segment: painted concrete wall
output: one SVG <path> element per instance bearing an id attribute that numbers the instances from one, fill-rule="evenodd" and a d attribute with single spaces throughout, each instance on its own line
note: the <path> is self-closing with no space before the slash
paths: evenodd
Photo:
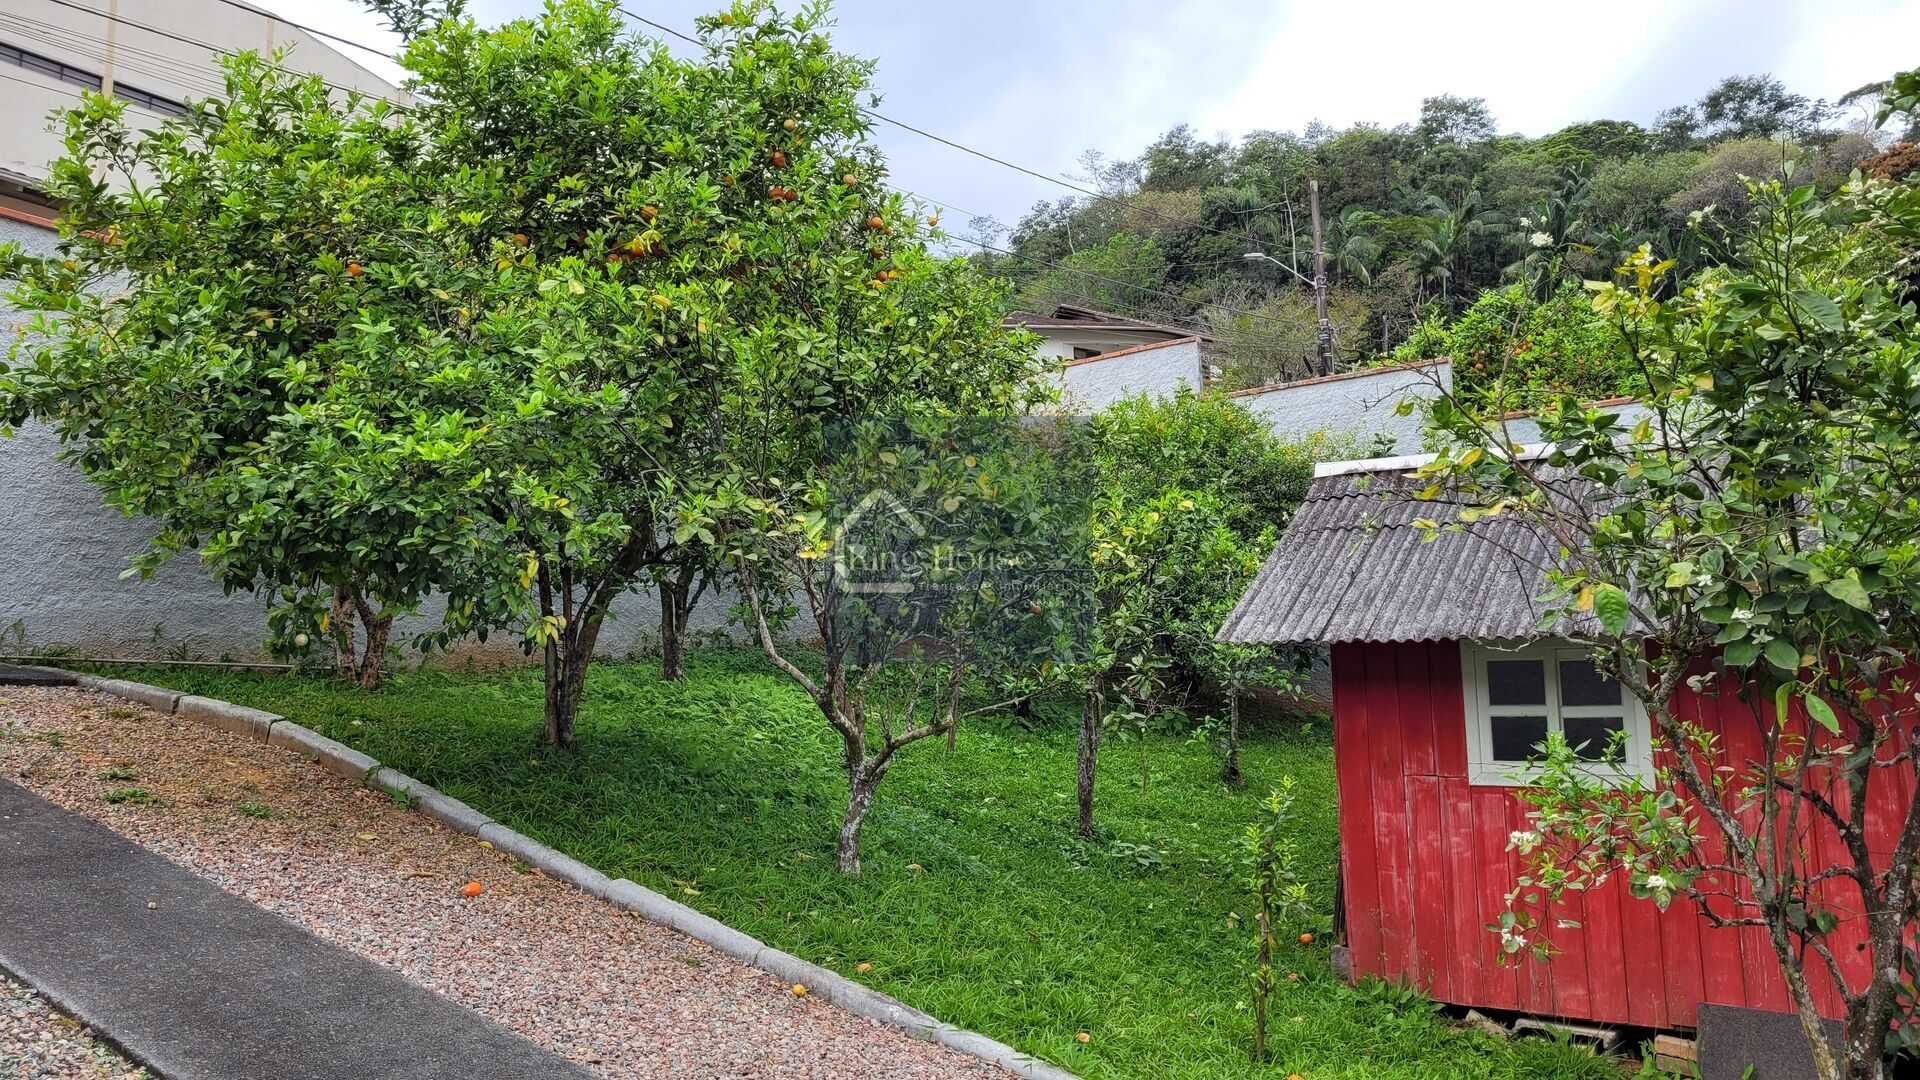
<path id="1" fill-rule="evenodd" d="M 1062 374 L 1062 410 L 1078 414 L 1096 412 L 1127 396 L 1144 393 L 1153 396 L 1169 396 L 1182 387 L 1197 388 L 1202 385 L 1201 357 L 1199 339 L 1184 338 L 1161 345 L 1142 346 L 1066 364 Z"/>
<path id="2" fill-rule="evenodd" d="M 1379 434 L 1395 440 L 1390 453 L 1410 453 L 1420 449 L 1423 418 L 1418 410 L 1404 417 L 1395 411 L 1402 398 L 1430 399 L 1438 396 L 1441 388 L 1451 389 L 1451 364 L 1437 362 L 1355 372 L 1301 381 L 1277 387 L 1237 392 L 1233 396 L 1282 435 L 1302 436 L 1317 432 L 1353 435 L 1364 443 Z"/>
<path id="3" fill-rule="evenodd" d="M 1506 436 L 1509 441 L 1522 446 L 1530 445 L 1542 441 L 1537 421 L 1530 417 L 1514 417 L 1505 421 Z M 1635 426 L 1641 419 L 1650 415 L 1649 410 L 1636 402 L 1601 405 L 1602 411 L 1618 414 L 1622 417 L 1619 430 L 1626 431 Z"/>
<path id="4" fill-rule="evenodd" d="M 12 18 L 0 24 L 0 41 L 69 66 L 100 81 L 103 92 L 129 87 L 178 102 L 222 93 L 221 53 L 289 48 L 288 67 L 317 74 L 336 87 L 350 88 L 403 103 L 411 98 L 337 50 L 269 15 L 217 0 L 142 0 L 110 4 L 110 0 L 6 0 L 4 7 Z M 48 163 L 63 152 L 60 138 L 46 130 L 49 113 L 78 105 L 81 87 L 41 71 L 0 62 L 7 77 L 0 95 L 0 170 L 30 179 L 45 179 Z M 127 116 L 136 128 L 156 123 L 162 114 L 132 105 Z"/>
<path id="5" fill-rule="evenodd" d="M 1149 331 L 1107 330 L 1075 330 L 1049 329 L 1035 332 L 1042 338 L 1038 349 L 1039 355 L 1066 360 L 1074 360 L 1076 349 L 1098 350 L 1103 353 L 1119 351 L 1175 339 L 1174 335 Z"/>

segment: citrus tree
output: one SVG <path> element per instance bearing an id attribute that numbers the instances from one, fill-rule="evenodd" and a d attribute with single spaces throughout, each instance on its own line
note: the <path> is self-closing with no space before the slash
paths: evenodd
<path id="1" fill-rule="evenodd" d="M 1504 433 L 1444 399 L 1434 405 L 1430 429 L 1449 445 L 1423 472 L 1435 481 L 1424 494 L 1464 500 L 1461 518 L 1515 517 L 1565 553 L 1550 567 L 1545 630 L 1577 639 L 1644 705 L 1663 753 L 1656 783 L 1592 772 L 1560 739 L 1547 744 L 1545 766 L 1526 794 L 1534 827 L 1515 836 L 1523 873 L 1495 929 L 1508 953 L 1552 954 L 1558 901 L 1617 876 L 1646 903 L 1689 905 L 1713 927 L 1756 927 L 1770 944 L 1823 1080 L 1889 1076 L 1888 1056 L 1916 1045 L 1916 966 L 1908 944 L 1920 908 L 1913 868 L 1920 857 L 1920 713 L 1913 684 L 1920 651 L 1920 351 L 1912 297 L 1898 275 L 1920 249 L 1920 189 L 1868 180 L 1823 203 L 1810 188 L 1754 187 L 1759 216 L 1739 269 L 1709 271 L 1662 300 L 1666 264 L 1642 250 L 1593 301 L 1615 327 L 1617 348 L 1646 374 L 1650 416 L 1629 430 L 1615 415 L 1583 410 L 1569 397 L 1540 421 L 1548 446 L 1538 458 L 1512 453 Z M 1844 1038 L 1831 1041 L 1819 1016 L 1819 984 L 1829 983 L 1843 1003 Z M 1692 697 L 1717 696 L 1722 733 L 1705 728 Z M 1817 828 L 1837 838 L 1818 862 L 1806 837 Z"/>
<path id="2" fill-rule="evenodd" d="M 428 164 L 453 208 L 444 225 L 461 257 L 483 255 L 493 274 L 475 299 L 475 325 L 489 355 L 485 413 L 504 421 L 485 492 L 494 547 L 520 564 L 517 581 L 483 574 L 449 606 L 475 629 L 511 620 L 531 589 L 528 643 L 547 657 L 549 740 L 566 746 L 597 636 L 617 595 L 635 585 L 690 586 L 668 606 L 676 629 L 682 625 L 698 577 L 737 550 L 724 540 L 748 494 L 786 507 L 820 479 L 818 438 L 828 417 L 1006 408 L 1034 361 L 997 327 L 997 297 L 962 267 L 927 254 L 932 225 L 883 183 L 884 171 L 860 107 L 871 65 L 834 51 L 816 11 L 788 18 L 766 3 L 742 3 L 697 23 L 704 50 L 689 60 L 628 32 L 610 2 L 565 0 L 536 18 L 489 29 L 447 18 L 415 40 L 405 56 L 424 104 L 417 120 L 436 136 Z"/>
<path id="3" fill-rule="evenodd" d="M 92 94 L 62 116 L 67 146 L 46 187 L 63 206 L 58 255 L 38 262 L 0 249 L 0 278 L 13 278 L 12 301 L 34 317 L 0 368 L 0 424 L 36 418 L 54 425 L 73 460 L 115 506 L 158 523 L 152 545 L 131 560 L 144 576 L 178 553 L 195 551 L 222 584 L 274 596 L 275 650 L 289 653 L 323 631 L 336 642 L 341 672 L 369 689 L 378 684 L 393 618 L 447 583 L 470 539 L 463 509 L 476 468 L 467 451 L 477 436 L 443 370 L 465 333 L 419 270 L 422 252 L 436 249 L 429 206 L 435 196 L 419 170 L 423 133 L 383 101 L 332 97 L 319 79 L 292 76 L 276 63 L 248 55 L 228 62 L 224 98 L 198 102 L 150 133 L 131 130 L 121 100 Z M 355 622 L 366 632 L 365 650 L 356 652 Z"/>
<path id="4" fill-rule="evenodd" d="M 1105 546 L 1092 549 L 1104 617 L 1098 624 L 1104 661 L 1086 679 L 1079 761 L 1082 833 L 1092 830 L 1092 790 L 1102 718 L 1112 704 L 1137 720 L 1144 709 L 1193 708 L 1224 698 L 1225 718 L 1223 776 L 1237 783 L 1241 693 L 1253 682 L 1287 690 L 1313 662 L 1310 652 L 1296 648 L 1230 646 L 1213 637 L 1305 494 L 1317 459 L 1358 455 L 1346 442 L 1320 434 L 1285 439 L 1229 396 L 1183 390 L 1166 398 L 1129 397 L 1097 413 L 1079 430 L 1072 453 L 1091 462 L 1101 497 L 1097 530 Z"/>

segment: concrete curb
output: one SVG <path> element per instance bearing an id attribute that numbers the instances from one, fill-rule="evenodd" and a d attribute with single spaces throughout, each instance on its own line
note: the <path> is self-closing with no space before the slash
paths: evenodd
<path id="1" fill-rule="evenodd" d="M 121 698 L 309 757 L 333 773 L 406 798 L 409 806 L 458 833 L 475 836 L 553 878 L 704 944 L 746 965 L 759 969 L 845 1010 L 990 1063 L 1029 1080 L 1080 1080 L 1074 1074 L 972 1031 L 954 1027 L 856 981 L 772 947 L 709 916 L 629 880 L 608 878 L 604 873 L 494 821 L 490 817 L 412 777 L 383 766 L 369 756 L 275 714 L 132 682 L 81 675 L 78 686 Z"/>

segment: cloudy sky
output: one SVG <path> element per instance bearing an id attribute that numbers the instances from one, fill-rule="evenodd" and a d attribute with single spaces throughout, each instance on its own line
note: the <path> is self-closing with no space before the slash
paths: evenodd
<path id="1" fill-rule="evenodd" d="M 1256 129 L 1299 129 L 1316 119 L 1338 127 L 1365 120 L 1389 126 L 1413 119 L 1423 97 L 1439 93 L 1485 97 L 1502 130 L 1539 136 L 1576 121 L 1613 117 L 1646 123 L 1663 107 L 1691 101 L 1728 74 L 1773 73 L 1798 93 L 1831 99 L 1862 83 L 1920 63 L 1920 0 L 1683 0 L 1612 7 L 1533 0 L 1354 0 L 1314 3 L 1280 0 L 839 0 L 836 39 L 843 48 L 877 60 L 882 113 L 1050 176 L 1071 178 L 1085 149 L 1128 157 L 1172 125 L 1189 122 L 1202 134 L 1235 137 Z M 944 207 L 952 226 L 984 213 L 1011 225 L 1037 200 L 1068 194 L 1064 189 L 884 125 L 878 131 L 900 186 Z M 374 44 L 392 44 L 376 20 L 350 0 L 254 0 L 288 17 Z M 684 31 L 719 0 L 627 0 L 627 10 Z M 540 0 L 470 0 L 476 17 L 489 22 L 530 14 Z"/>

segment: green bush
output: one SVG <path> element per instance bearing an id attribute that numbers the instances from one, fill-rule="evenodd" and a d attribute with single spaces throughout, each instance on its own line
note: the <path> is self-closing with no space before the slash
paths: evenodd
<path id="1" fill-rule="evenodd" d="M 1393 352 L 1394 363 L 1446 357 L 1453 361 L 1454 393 L 1464 405 L 1478 412 L 1495 413 L 1533 408 L 1566 392 L 1586 401 L 1636 395 L 1637 373 L 1620 349 L 1605 317 L 1594 311 L 1580 285 L 1569 282 L 1544 303 L 1534 302 L 1519 285 L 1484 293 L 1455 321 L 1429 318 Z"/>

